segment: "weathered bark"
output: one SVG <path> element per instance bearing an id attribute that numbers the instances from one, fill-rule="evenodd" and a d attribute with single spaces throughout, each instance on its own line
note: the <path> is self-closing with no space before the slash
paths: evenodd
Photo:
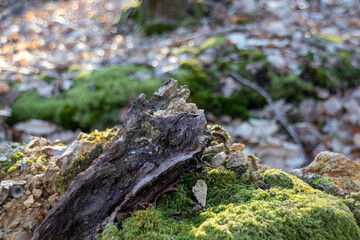
<path id="1" fill-rule="evenodd" d="M 185 103 L 190 91 L 185 87 L 177 88 L 176 80 L 170 80 L 161 87 L 148 102 L 142 94 L 133 102 L 126 121 L 124 125 L 115 138 L 110 142 L 102 155 L 84 172 L 79 175 L 64 196 L 48 214 L 44 220 L 35 231 L 33 239 L 62 239 L 94 239 L 96 232 L 110 222 L 121 221 L 125 213 L 138 208 L 142 203 L 151 201 L 160 192 L 170 184 L 183 172 L 183 168 L 188 164 L 195 154 L 201 152 L 208 142 L 209 136 L 206 130 L 206 120 L 203 112 L 198 110 L 194 104 Z"/>

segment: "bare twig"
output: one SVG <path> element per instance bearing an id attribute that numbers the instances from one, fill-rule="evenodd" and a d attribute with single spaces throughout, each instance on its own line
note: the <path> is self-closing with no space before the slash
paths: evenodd
<path id="1" fill-rule="evenodd" d="M 261 94 L 265 99 L 269 105 L 272 110 L 276 115 L 282 125 L 293 139 L 298 146 L 300 150 L 303 160 L 308 164 L 310 163 L 309 162 L 305 152 L 304 149 L 303 145 L 298 135 L 294 129 L 288 124 L 286 120 L 278 109 L 270 96 L 266 91 L 256 84 L 235 73 L 236 72 L 231 72 L 230 74 L 232 78 L 240 83 L 249 87 Z"/>

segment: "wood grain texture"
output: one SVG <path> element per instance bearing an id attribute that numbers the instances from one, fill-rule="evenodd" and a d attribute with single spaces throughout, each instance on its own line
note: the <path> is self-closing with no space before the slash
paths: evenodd
<path id="1" fill-rule="evenodd" d="M 154 112 L 168 108 L 172 100 L 180 98 L 186 99 L 189 95 L 189 90 L 185 87 L 178 88 L 176 80 L 170 80 L 161 87 L 148 102 L 142 94 L 133 102 L 125 123 L 117 135 L 107 146 L 103 154 L 98 157 L 87 170 L 78 175 L 64 196 L 54 207 L 35 231 L 33 240 L 68 239 L 94 239 L 97 232 L 110 222 L 115 222 L 125 220 L 118 216 L 128 216 L 127 212 L 137 209 L 141 203 L 149 202 L 179 177 L 184 168 L 196 154 L 200 153 L 208 143 L 209 135 L 206 129 L 206 120 L 203 111 L 190 112 L 172 110 L 172 114 L 162 117 L 154 116 Z"/>

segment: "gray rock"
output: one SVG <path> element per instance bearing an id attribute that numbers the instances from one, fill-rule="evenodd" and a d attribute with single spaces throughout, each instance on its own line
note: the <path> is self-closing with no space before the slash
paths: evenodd
<path id="1" fill-rule="evenodd" d="M 88 152 L 94 148 L 96 143 L 92 143 L 87 141 L 82 142 L 78 141 L 73 142 L 69 147 L 56 162 L 56 165 L 60 168 L 60 172 L 62 176 L 68 173 L 71 167 L 73 162 L 81 156 L 84 152 Z"/>
<path id="2" fill-rule="evenodd" d="M 43 145 L 45 145 L 49 142 L 44 138 L 38 137 L 33 137 L 31 141 L 28 143 L 26 148 L 28 149 L 33 148 L 38 146 L 39 147 Z"/>
<path id="3" fill-rule="evenodd" d="M 55 181 L 58 170 L 59 170 L 57 166 L 56 166 L 52 163 L 50 163 L 47 167 L 47 168 L 44 173 L 44 180 L 51 183 Z"/>
<path id="4" fill-rule="evenodd" d="M 31 195 L 27 198 L 28 199 L 23 202 L 23 203 L 26 208 L 30 208 L 30 207 L 34 202 L 34 197 L 35 196 Z"/>
<path id="5" fill-rule="evenodd" d="M 203 154 L 216 154 L 221 152 L 225 152 L 226 151 L 226 147 L 225 147 L 224 143 L 220 143 L 220 144 L 207 147 L 205 149 L 203 152 Z"/>
<path id="6" fill-rule="evenodd" d="M 207 193 L 207 186 L 204 180 L 198 180 L 194 187 L 192 188 L 192 192 L 193 192 L 195 197 L 197 200 L 202 206 L 203 207 L 205 207 L 206 203 Z"/>
<path id="7" fill-rule="evenodd" d="M 232 153 L 231 153 L 227 163 L 226 166 L 226 168 L 244 168 L 248 165 L 247 160 L 247 158 L 245 154 L 241 152 L 236 151 Z"/>
<path id="8" fill-rule="evenodd" d="M 42 174 L 38 174 L 38 175 L 33 176 L 31 180 L 31 184 L 33 188 L 34 189 L 38 189 L 40 188 L 42 184 L 41 180 L 43 176 Z"/>
<path id="9" fill-rule="evenodd" d="M 41 197 L 42 193 L 43 192 L 39 189 L 33 189 L 32 193 L 36 199 L 40 197 Z"/>
<path id="10" fill-rule="evenodd" d="M 226 154 L 223 152 L 219 152 L 221 153 L 216 154 L 213 158 L 211 162 L 212 167 L 217 168 L 223 165 L 226 159 Z"/>

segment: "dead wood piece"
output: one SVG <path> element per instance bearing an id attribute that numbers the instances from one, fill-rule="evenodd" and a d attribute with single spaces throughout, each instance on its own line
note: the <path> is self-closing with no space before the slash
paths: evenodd
<path id="1" fill-rule="evenodd" d="M 209 134 L 206 130 L 206 121 L 203 111 L 194 112 L 194 108 L 188 107 L 192 112 L 186 112 L 183 107 L 178 111 L 172 108 L 168 115 L 160 116 L 153 113 L 165 110 L 171 105 L 171 101 L 181 98 L 186 100 L 189 95 L 189 90 L 185 87 L 178 88 L 177 81 L 171 79 L 160 88 L 148 102 L 143 93 L 133 102 L 124 125 L 119 132 L 107 146 L 102 155 L 97 158 L 87 170 L 78 175 L 64 196 L 54 207 L 35 231 L 33 240 L 49 239 L 94 239 L 96 233 L 109 223 L 123 220 L 129 211 L 139 208 L 141 203 L 150 202 L 181 174 L 184 168 L 196 154 L 200 153 L 208 143 Z"/>

